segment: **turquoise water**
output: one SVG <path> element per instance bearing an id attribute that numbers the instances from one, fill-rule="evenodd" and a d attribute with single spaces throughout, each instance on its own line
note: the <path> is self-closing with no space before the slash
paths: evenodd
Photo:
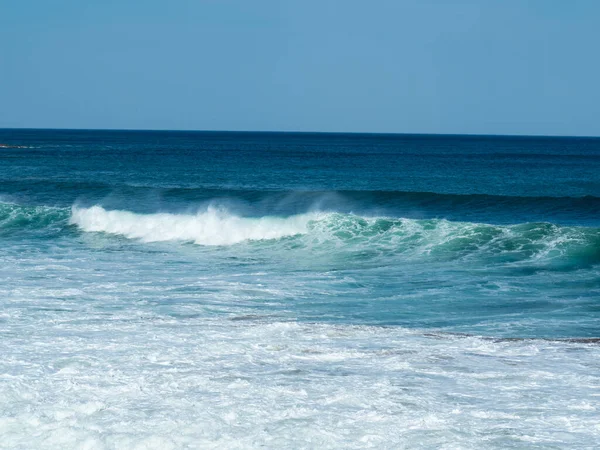
<path id="1" fill-rule="evenodd" d="M 591 448 L 598 440 L 600 271 L 600 139 L 262 133 L 0 130 L 0 297 L 1 301 L 0 440 L 15 448 L 252 448 L 256 447 L 353 448 Z"/>

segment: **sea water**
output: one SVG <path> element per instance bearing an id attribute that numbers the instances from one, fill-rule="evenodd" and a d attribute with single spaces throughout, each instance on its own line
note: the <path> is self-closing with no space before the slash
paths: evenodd
<path id="1" fill-rule="evenodd" d="M 0 130 L 0 389 L 0 447 L 26 449 L 333 448 L 595 448 L 600 440 L 600 167 L 600 139 L 566 138 L 329 134 L 32 130 Z"/>

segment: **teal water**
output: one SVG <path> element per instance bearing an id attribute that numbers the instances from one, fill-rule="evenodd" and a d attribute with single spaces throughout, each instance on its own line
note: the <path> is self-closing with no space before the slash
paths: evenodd
<path id="1" fill-rule="evenodd" d="M 0 130 L 0 329 L 4 359 L 0 364 L 0 438 L 17 448 L 134 448 L 259 447 L 437 447 L 454 442 L 458 448 L 587 448 L 600 437 L 598 428 L 600 307 L 600 139 L 395 135 L 31 130 Z"/>

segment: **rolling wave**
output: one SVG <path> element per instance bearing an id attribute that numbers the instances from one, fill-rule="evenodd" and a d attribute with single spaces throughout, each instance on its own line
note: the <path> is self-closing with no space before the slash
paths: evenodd
<path id="1" fill-rule="evenodd" d="M 424 220 L 382 217 L 365 217 L 352 214 L 317 212 L 284 217 L 265 216 L 258 218 L 240 217 L 226 210 L 213 208 L 194 214 L 172 214 L 168 213 L 138 214 L 127 211 L 110 211 L 98 206 L 89 208 L 73 207 L 70 222 L 86 232 L 102 232 L 119 235 L 145 242 L 168 241 L 185 241 L 203 245 L 231 245 L 246 241 L 261 241 L 297 237 L 300 245 L 326 251 L 345 250 L 368 250 L 382 254 L 398 254 L 441 261 L 469 257 L 483 258 L 491 262 L 516 262 L 525 260 L 562 261 L 577 265 L 588 265 L 600 262 L 600 228 L 576 227 L 564 227 L 547 223 L 528 223 L 506 226 L 432 219 Z"/>
<path id="2" fill-rule="evenodd" d="M 294 239 L 295 246 L 323 252 L 367 251 L 377 255 L 402 255 L 406 258 L 425 259 L 429 261 L 444 261 L 463 258 L 482 259 L 492 264 L 525 261 L 560 263 L 575 267 L 594 265 L 600 263 L 600 228 L 565 226 L 540 222 L 535 222 L 512 225 L 497 225 L 469 222 L 456 222 L 443 219 L 418 219 L 383 217 L 372 217 L 336 212 L 310 212 L 285 217 L 277 216 L 247 217 L 235 214 L 223 208 L 210 207 L 197 213 L 156 213 L 142 214 L 124 210 L 110 210 L 101 206 L 61 208 L 42 206 L 24 206 L 12 203 L 0 203 L 0 236 L 13 233 L 39 233 L 50 235 L 76 229 L 85 232 L 101 232 L 146 242 L 174 241 L 189 242 L 205 246 L 226 246 L 253 241 L 272 241 Z"/>

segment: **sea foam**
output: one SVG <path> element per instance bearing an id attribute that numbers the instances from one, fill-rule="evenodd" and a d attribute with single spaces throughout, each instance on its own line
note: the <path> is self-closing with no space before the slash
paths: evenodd
<path id="1" fill-rule="evenodd" d="M 205 211 L 192 214 L 157 213 L 151 214 L 137 214 L 129 211 L 107 210 L 99 206 L 85 208 L 73 206 L 70 222 L 85 231 L 111 233 L 147 242 L 168 241 L 188 241 L 203 245 L 229 245 L 249 240 L 267 240 L 307 233 L 309 222 L 317 218 L 318 213 L 308 213 L 285 218 L 271 217 L 249 218 L 239 217 L 223 209 L 210 208 Z"/>

